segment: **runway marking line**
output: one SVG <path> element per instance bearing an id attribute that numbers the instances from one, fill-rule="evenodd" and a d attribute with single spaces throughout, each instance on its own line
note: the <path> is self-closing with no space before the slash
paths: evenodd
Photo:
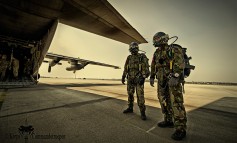
<path id="1" fill-rule="evenodd" d="M 150 128 L 150 129 L 145 132 L 150 133 L 150 131 L 154 130 L 157 126 L 157 124 L 155 124 L 155 125 Z"/>

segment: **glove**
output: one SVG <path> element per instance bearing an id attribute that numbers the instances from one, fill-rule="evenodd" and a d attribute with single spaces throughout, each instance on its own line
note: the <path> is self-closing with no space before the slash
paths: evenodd
<path id="1" fill-rule="evenodd" d="M 154 78 L 150 78 L 150 84 L 153 88 L 154 86 Z"/>
<path id="2" fill-rule="evenodd" d="M 179 81 L 178 83 L 179 78 L 171 77 L 169 81 L 168 82 L 168 83 L 170 87 L 174 87 L 178 85 Z"/>
<path id="3" fill-rule="evenodd" d="M 139 85 L 143 85 L 145 81 L 145 78 L 143 77 L 139 77 L 139 82 L 138 80 Z"/>
<path id="4" fill-rule="evenodd" d="M 164 59 L 159 59 L 159 63 L 162 64 L 164 63 Z"/>
<path id="5" fill-rule="evenodd" d="M 122 76 L 122 81 L 121 79 L 122 84 L 126 85 L 125 84 L 125 76 Z"/>

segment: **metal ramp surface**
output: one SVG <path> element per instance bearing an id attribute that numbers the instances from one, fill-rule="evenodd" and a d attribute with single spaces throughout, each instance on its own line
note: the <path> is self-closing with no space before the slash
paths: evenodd
<path id="1" fill-rule="evenodd" d="M 4 81 L 0 81 L 0 89 L 3 88 L 14 88 L 27 87 L 32 86 L 37 84 L 37 81 L 31 76 L 24 76 L 26 77 L 22 77 L 18 79 L 7 79 Z"/>

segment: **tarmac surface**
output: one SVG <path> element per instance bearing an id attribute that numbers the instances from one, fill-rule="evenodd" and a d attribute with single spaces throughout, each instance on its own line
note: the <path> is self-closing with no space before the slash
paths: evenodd
<path id="1" fill-rule="evenodd" d="M 125 143 L 164 143 L 175 142 L 170 137 L 174 130 L 173 128 L 158 128 L 157 123 L 163 119 L 156 93 L 156 87 L 151 87 L 148 82 L 145 85 L 145 96 L 147 108 L 146 114 L 148 119 L 145 121 L 141 120 L 138 106 L 135 104 L 133 114 L 123 114 L 122 112 L 127 106 L 127 100 L 126 85 L 122 85 L 120 81 L 102 80 L 63 79 L 50 79 L 42 78 L 37 86 L 28 88 L 4 89 L 0 89 L 0 143 L 22 143 L 26 142 L 31 143 L 56 143 L 60 142 L 67 143 Z M 187 126 L 187 135 L 185 139 L 177 142 L 204 143 L 237 143 L 237 86 L 203 85 L 186 84 L 184 98 L 188 119 Z"/>

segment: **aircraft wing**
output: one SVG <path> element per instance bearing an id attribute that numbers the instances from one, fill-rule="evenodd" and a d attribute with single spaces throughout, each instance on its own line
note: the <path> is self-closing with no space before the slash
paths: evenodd
<path id="1" fill-rule="evenodd" d="M 106 0 L 0 0 L 0 15 L 1 19 L 0 24 L 0 34 L 5 35 L 16 38 L 27 40 L 42 40 L 45 34 L 49 32 L 50 27 L 52 26 L 55 21 L 83 30 L 102 36 L 124 43 L 129 44 L 132 42 L 147 43 L 147 42 L 140 34 L 136 29 L 132 27 L 116 9 Z"/>
<path id="2" fill-rule="evenodd" d="M 103 66 L 108 67 L 114 68 L 116 69 L 120 69 L 120 67 L 108 64 L 97 62 L 83 59 L 71 57 L 66 56 L 62 55 L 60 55 L 52 53 L 47 53 L 45 57 L 46 58 L 54 60 L 58 62 L 61 61 L 65 61 L 77 63 L 83 63 L 87 65 L 88 64 Z"/>
<path id="3" fill-rule="evenodd" d="M 61 12 L 60 19 L 59 17 L 59 22 L 67 25 L 87 31 L 96 34 L 124 43 L 129 44 L 132 42 L 144 43 L 148 42 L 140 35 L 136 29 L 132 27 L 112 5 L 106 0 L 63 0 L 65 1 L 64 6 Z"/>

